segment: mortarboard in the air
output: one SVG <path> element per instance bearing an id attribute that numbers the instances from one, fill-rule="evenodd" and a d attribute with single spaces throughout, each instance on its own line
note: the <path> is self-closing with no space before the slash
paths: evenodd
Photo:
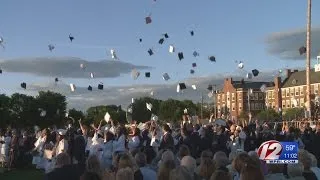
<path id="1" fill-rule="evenodd" d="M 305 53 L 306 53 L 306 48 L 307 47 L 303 46 L 299 48 L 299 54 L 301 55 Z"/>
<path id="2" fill-rule="evenodd" d="M 103 86 L 104 87 L 102 83 L 99 83 L 98 85 L 98 89 L 101 90 L 103 90 Z"/>
<path id="3" fill-rule="evenodd" d="M 197 89 L 196 85 L 192 85 L 192 87 L 195 91 Z"/>
<path id="4" fill-rule="evenodd" d="M 132 78 L 135 80 L 140 76 L 140 72 L 135 69 L 133 69 L 131 73 Z"/>
<path id="5" fill-rule="evenodd" d="M 55 82 L 58 82 L 60 80 L 57 78 L 55 78 Z"/>
<path id="6" fill-rule="evenodd" d="M 149 111 L 151 111 L 153 106 L 152 105 L 151 103 L 146 103 L 146 106 Z"/>
<path id="7" fill-rule="evenodd" d="M 87 89 L 90 91 L 92 91 L 92 86 L 89 85 Z"/>
<path id="8" fill-rule="evenodd" d="M 246 78 L 248 79 L 252 79 L 252 74 L 251 73 L 247 73 Z"/>
<path id="9" fill-rule="evenodd" d="M 146 24 L 148 24 L 152 23 L 152 21 L 151 16 L 147 16 L 145 19 Z"/>
<path id="10" fill-rule="evenodd" d="M 142 42 L 142 38 L 141 39 L 140 37 L 139 42 Z"/>
<path id="11" fill-rule="evenodd" d="M 0 69 L 0 74 L 2 74 L 2 69 Z"/>
<path id="12" fill-rule="evenodd" d="M 152 49 L 149 49 L 148 52 L 149 55 L 152 56 L 154 54 Z"/>
<path id="13" fill-rule="evenodd" d="M 191 36 L 194 36 L 194 31 L 190 31 Z"/>
<path id="14" fill-rule="evenodd" d="M 81 69 L 85 69 L 85 65 L 81 63 L 80 66 Z"/>
<path id="15" fill-rule="evenodd" d="M 90 73 L 90 77 L 93 78 L 94 78 L 94 73 Z"/>
<path id="16" fill-rule="evenodd" d="M 195 57 L 199 56 L 199 54 L 196 50 L 195 52 L 194 50 L 193 55 Z"/>
<path id="17" fill-rule="evenodd" d="M 177 86 L 177 92 L 178 92 L 182 91 L 186 89 L 186 87 L 185 83 L 179 83 Z"/>
<path id="18" fill-rule="evenodd" d="M 212 98 L 213 97 L 213 93 L 211 92 L 209 92 L 208 95 L 209 98 Z"/>
<path id="19" fill-rule="evenodd" d="M 154 96 L 154 91 L 151 91 L 150 94 L 152 96 Z"/>
<path id="20" fill-rule="evenodd" d="M 49 44 L 48 47 L 50 51 L 54 50 L 55 48 L 55 46 L 51 44 Z"/>
<path id="21" fill-rule="evenodd" d="M 164 35 L 165 38 L 169 38 L 168 34 L 166 32 Z"/>
<path id="22" fill-rule="evenodd" d="M 179 52 L 178 55 L 179 60 L 182 61 L 180 60 L 184 59 L 184 57 L 183 52 Z"/>
<path id="23" fill-rule="evenodd" d="M 253 69 L 252 71 L 252 75 L 255 77 L 259 75 L 259 71 L 257 69 Z"/>
<path id="24" fill-rule="evenodd" d="M 26 83 L 24 82 L 22 83 L 21 84 L 21 88 L 26 89 Z"/>
<path id="25" fill-rule="evenodd" d="M 164 73 L 163 75 L 163 79 L 166 81 L 170 79 L 170 75 L 169 77 L 168 73 Z"/>
<path id="26" fill-rule="evenodd" d="M 240 61 L 238 65 L 239 70 L 240 69 L 243 69 L 244 65 L 244 63 Z"/>
<path id="27" fill-rule="evenodd" d="M 146 72 L 145 75 L 145 77 L 149 78 L 151 74 L 150 72 Z"/>
<path id="28" fill-rule="evenodd" d="M 165 43 L 164 42 L 164 38 L 161 38 L 158 43 L 161 44 Z"/>
<path id="29" fill-rule="evenodd" d="M 216 62 L 216 60 L 215 56 L 210 56 L 208 59 L 213 62 Z"/>
<path id="30" fill-rule="evenodd" d="M 264 83 L 260 88 L 261 92 L 266 92 L 266 89 L 267 87 Z"/>
<path id="31" fill-rule="evenodd" d="M 198 65 L 196 63 L 192 63 L 192 67 L 196 67 Z"/>
<path id="32" fill-rule="evenodd" d="M 74 40 L 74 37 L 70 34 L 69 33 L 69 38 L 71 42 Z"/>
<path id="33" fill-rule="evenodd" d="M 175 47 L 172 45 L 169 46 L 169 51 L 170 53 L 174 53 L 175 51 Z"/>
<path id="34" fill-rule="evenodd" d="M 114 49 L 111 49 L 110 51 L 112 59 L 113 59 L 117 60 L 118 58 Z"/>
<path id="35" fill-rule="evenodd" d="M 70 84 L 70 88 L 72 92 L 74 92 L 76 88 L 77 87 L 73 84 Z"/>
<path id="36" fill-rule="evenodd" d="M 213 86 L 212 85 L 208 85 L 208 88 L 206 88 L 210 91 L 214 90 L 213 89 Z"/>
<path id="37" fill-rule="evenodd" d="M 190 71 L 190 74 L 194 74 L 195 72 L 192 68 Z"/>

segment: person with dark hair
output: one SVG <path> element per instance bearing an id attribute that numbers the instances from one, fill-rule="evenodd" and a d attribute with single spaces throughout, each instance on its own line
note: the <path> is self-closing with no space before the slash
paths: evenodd
<path id="1" fill-rule="evenodd" d="M 162 140 L 160 142 L 160 149 L 168 149 L 173 150 L 174 148 L 174 140 L 171 134 L 171 130 L 169 126 L 170 125 L 165 124 L 163 127 L 164 135 L 162 136 Z"/>

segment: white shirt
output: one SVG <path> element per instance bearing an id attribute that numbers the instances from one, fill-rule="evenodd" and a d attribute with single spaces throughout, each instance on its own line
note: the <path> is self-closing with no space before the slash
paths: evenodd
<path id="1" fill-rule="evenodd" d="M 56 156 L 64 152 L 67 152 L 68 148 L 68 142 L 66 140 L 62 139 L 58 144 L 56 151 Z"/>
<path id="2" fill-rule="evenodd" d="M 128 142 L 128 147 L 130 150 L 133 149 L 138 148 L 140 143 L 140 139 L 139 136 L 133 136 L 131 140 L 131 141 Z"/>

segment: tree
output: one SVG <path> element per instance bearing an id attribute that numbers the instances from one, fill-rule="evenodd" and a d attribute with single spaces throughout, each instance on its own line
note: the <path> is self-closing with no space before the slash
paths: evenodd
<path id="1" fill-rule="evenodd" d="M 160 119 L 166 122 L 176 122 L 180 120 L 181 120 L 182 114 L 183 116 L 183 111 L 185 107 L 185 105 L 180 101 L 172 99 L 167 99 L 169 100 L 163 101 L 161 102 L 159 112 L 160 115 Z"/>
<path id="2" fill-rule="evenodd" d="M 265 109 L 267 110 L 263 110 L 258 113 L 256 117 L 259 119 L 257 120 L 264 121 L 276 121 L 280 119 L 280 114 L 273 109 Z"/>
<path id="3" fill-rule="evenodd" d="M 81 111 L 79 111 L 73 108 L 74 109 L 69 109 L 68 114 L 68 116 L 69 118 L 75 120 L 73 121 L 77 121 L 75 122 L 76 124 L 79 119 L 84 119 L 85 116 L 83 112 Z"/>
<path id="4" fill-rule="evenodd" d="M 291 109 L 286 109 L 283 114 L 283 119 L 286 120 L 291 120 L 304 118 L 305 116 L 304 108 L 289 108 Z"/>
<path id="5" fill-rule="evenodd" d="M 158 115 L 161 101 L 159 100 L 148 97 L 144 97 L 142 98 L 136 99 L 134 103 L 132 103 L 132 119 L 138 122 L 145 122 L 150 120 L 152 114 Z M 150 103 L 152 104 L 152 108 L 151 111 L 147 109 L 146 104 L 146 103 Z"/>
<path id="6" fill-rule="evenodd" d="M 102 106 L 90 107 L 87 111 L 87 116 L 84 122 L 86 125 L 93 123 L 97 124 L 102 120 L 104 120 L 104 117 L 107 112 L 108 112 L 115 123 L 119 122 L 120 123 L 125 123 L 126 121 L 126 112 L 121 109 L 121 106 L 112 105 L 108 105 L 106 106 Z"/>
<path id="7" fill-rule="evenodd" d="M 11 101 L 10 97 L 9 97 L 4 94 L 0 94 L 0 120 L 1 118 L 0 123 L 0 127 L 4 127 L 10 123 L 11 118 L 11 114 L 10 107 L 11 107 L 10 102 Z"/>

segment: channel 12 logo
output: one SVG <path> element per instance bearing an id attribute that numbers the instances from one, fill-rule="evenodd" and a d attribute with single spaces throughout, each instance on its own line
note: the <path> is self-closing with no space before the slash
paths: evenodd
<path id="1" fill-rule="evenodd" d="M 297 164 L 298 162 L 298 143 L 296 142 L 280 142 L 275 140 L 271 140 L 263 143 L 262 143 L 258 149 L 257 153 L 258 153 L 260 159 L 266 161 L 266 163 L 271 164 Z"/>

